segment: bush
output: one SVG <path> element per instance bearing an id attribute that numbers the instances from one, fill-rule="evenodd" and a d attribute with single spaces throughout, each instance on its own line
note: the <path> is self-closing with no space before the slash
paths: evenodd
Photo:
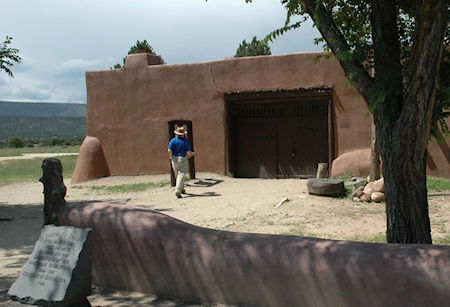
<path id="1" fill-rule="evenodd" d="M 19 137 L 11 137 L 9 140 L 9 147 L 12 148 L 23 148 L 25 145 L 25 143 L 23 139 Z"/>
<path id="2" fill-rule="evenodd" d="M 80 145 L 82 142 L 82 138 L 73 138 L 65 139 L 67 138 L 62 138 L 54 137 L 56 138 L 47 139 L 42 143 L 46 146 L 63 146 Z"/>

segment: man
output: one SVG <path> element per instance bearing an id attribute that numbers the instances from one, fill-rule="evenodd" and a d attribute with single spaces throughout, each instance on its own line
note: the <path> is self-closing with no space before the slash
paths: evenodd
<path id="1" fill-rule="evenodd" d="M 176 190 L 175 195 L 179 198 L 181 198 L 181 194 L 184 193 L 184 176 L 188 169 L 188 163 L 187 159 L 191 158 L 195 154 L 191 150 L 191 146 L 188 139 L 185 136 L 185 132 L 184 127 L 177 127 L 175 131 L 175 137 L 170 140 L 168 148 L 168 152 L 171 162 L 176 178 Z"/>

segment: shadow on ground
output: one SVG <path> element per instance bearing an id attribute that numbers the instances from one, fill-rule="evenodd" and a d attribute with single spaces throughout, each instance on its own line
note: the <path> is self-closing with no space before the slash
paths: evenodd
<path id="1" fill-rule="evenodd" d="M 189 183 L 188 186 L 193 187 L 210 187 L 220 183 L 224 181 L 223 180 L 217 179 L 205 178 L 207 179 L 199 179 Z"/>

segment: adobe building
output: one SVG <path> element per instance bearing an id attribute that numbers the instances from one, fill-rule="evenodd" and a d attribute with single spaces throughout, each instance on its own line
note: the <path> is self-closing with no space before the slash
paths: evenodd
<path id="1" fill-rule="evenodd" d="M 273 178 L 315 176 L 318 163 L 325 162 L 330 166 L 332 176 L 348 173 L 355 175 L 367 175 L 370 161 L 371 119 L 364 99 L 348 82 L 338 62 L 332 59 L 316 59 L 323 53 L 303 53 L 286 55 L 233 58 L 209 62 L 175 65 L 161 65 L 158 57 L 143 53 L 128 55 L 124 69 L 86 72 L 87 96 L 87 137 L 81 149 L 71 182 L 79 182 L 107 175 L 120 175 L 170 173 L 167 145 L 176 125 L 184 125 L 193 144 L 195 170 L 213 172 L 240 177 L 252 177 Z M 428 171 L 430 175 L 450 178 L 450 153 L 449 142 L 442 144 L 432 142 L 429 146 Z"/>

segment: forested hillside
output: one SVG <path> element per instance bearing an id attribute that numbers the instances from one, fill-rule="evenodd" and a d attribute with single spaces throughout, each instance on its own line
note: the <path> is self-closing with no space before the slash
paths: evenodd
<path id="1" fill-rule="evenodd" d="M 86 104 L 54 103 L 29 103 L 0 101 L 0 144 L 7 144 L 11 138 L 20 138 L 28 141 L 32 143 L 41 143 L 55 138 L 69 140 L 81 140 L 85 137 L 86 121 Z"/>
<path id="2" fill-rule="evenodd" d="M 32 103 L 20 102 L 0 101 L 0 116 L 18 116 L 41 117 L 86 117 L 86 104 L 64 103 Z"/>

